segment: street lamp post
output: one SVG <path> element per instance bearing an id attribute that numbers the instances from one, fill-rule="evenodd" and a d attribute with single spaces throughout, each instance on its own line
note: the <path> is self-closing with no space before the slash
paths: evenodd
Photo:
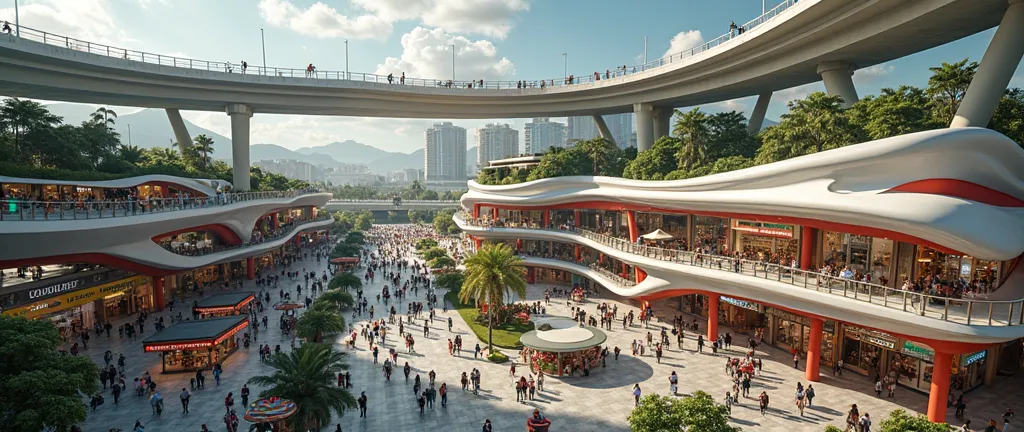
<path id="1" fill-rule="evenodd" d="M 20 37 L 20 18 L 18 4 L 18 0 L 14 0 L 15 11 L 15 15 L 16 25 L 15 32 L 16 36 Z"/>
<path id="2" fill-rule="evenodd" d="M 348 42 L 349 42 L 346 38 L 345 43 L 345 79 L 350 79 L 349 72 L 349 61 Z"/>
<path id="3" fill-rule="evenodd" d="M 766 0 L 762 0 L 762 17 L 766 12 Z"/>
<path id="4" fill-rule="evenodd" d="M 453 55 L 452 62 L 453 68 L 452 83 L 453 87 L 455 86 L 456 76 L 456 48 L 455 44 L 451 44 L 452 48 Z"/>
<path id="5" fill-rule="evenodd" d="M 264 29 L 261 28 L 261 43 L 263 62 L 263 74 L 266 74 L 267 72 L 265 48 L 265 44 Z"/>
<path id="6" fill-rule="evenodd" d="M 645 68 L 648 61 L 648 48 L 647 50 L 648 44 L 648 37 L 644 36 L 644 62 Z"/>
<path id="7" fill-rule="evenodd" d="M 563 59 L 563 79 L 567 79 L 568 78 L 567 69 L 567 53 L 562 53 Z"/>

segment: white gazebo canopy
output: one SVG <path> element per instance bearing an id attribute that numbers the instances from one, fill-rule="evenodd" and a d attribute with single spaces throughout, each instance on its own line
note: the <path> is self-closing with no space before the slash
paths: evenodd
<path id="1" fill-rule="evenodd" d="M 640 236 L 642 238 L 650 240 L 668 240 L 674 238 L 672 235 L 660 229 L 656 229 L 656 230 L 650 233 Z"/>

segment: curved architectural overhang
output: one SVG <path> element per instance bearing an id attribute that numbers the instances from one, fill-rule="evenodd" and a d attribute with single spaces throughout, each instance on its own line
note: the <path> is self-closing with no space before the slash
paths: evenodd
<path id="1" fill-rule="evenodd" d="M 152 276 L 163 276 L 212 265 L 240 260 L 248 257 L 261 255 L 284 245 L 302 232 L 329 228 L 333 223 L 332 219 L 297 224 L 287 235 L 276 240 L 237 248 L 200 256 L 185 256 L 168 251 L 150 240 L 128 243 L 96 251 L 82 252 L 31 258 L 0 259 L 0 268 L 7 268 L 36 265 L 75 263 L 85 263 L 106 265 Z"/>
<path id="2" fill-rule="evenodd" d="M 507 208 L 614 208 L 626 210 L 647 210 L 719 215 L 794 223 L 828 229 L 856 231 L 858 226 L 879 236 L 932 245 L 989 260 L 1011 260 L 1024 251 L 1024 150 L 1007 137 L 988 129 L 967 128 L 933 130 L 874 141 L 737 171 L 678 181 L 643 181 L 604 177 L 559 177 L 512 185 L 488 186 L 469 181 L 469 192 L 461 197 L 464 209 L 480 205 Z"/>
<path id="3" fill-rule="evenodd" d="M 1007 0 L 801 0 L 778 16 L 711 49 L 647 71 L 585 84 L 531 89 L 453 89 L 407 86 L 349 80 L 311 79 L 231 73 L 152 64 L 78 51 L 9 36 L 0 37 L 0 93 L 46 100 L 223 112 L 227 103 L 247 104 L 257 113 L 306 114 L 420 118 L 496 118 L 603 114 L 630 112 L 635 102 L 666 106 L 691 106 L 784 89 L 820 80 L 816 67 L 827 62 L 845 62 L 856 68 L 871 66 L 944 44 L 996 26 L 1008 6 Z"/>
<path id="4" fill-rule="evenodd" d="M 217 189 L 222 189 L 227 185 L 230 189 L 231 183 L 220 179 L 196 179 L 165 175 L 145 175 L 119 179 L 100 181 L 75 181 L 55 180 L 35 179 L 4 176 L 0 175 L 0 183 L 44 185 L 63 185 L 112 189 L 136 187 L 140 185 L 165 183 L 179 186 L 202 193 L 208 196 L 217 196 Z"/>
<path id="5" fill-rule="evenodd" d="M 788 283 L 715 269 L 691 266 L 630 254 L 570 233 L 520 229 L 486 229 L 460 224 L 469 234 L 489 239 L 529 238 L 574 243 L 586 246 L 645 271 L 648 277 L 633 287 L 624 287 L 600 273 L 581 265 L 560 260 L 530 257 L 522 257 L 527 264 L 569 271 L 596 281 L 617 295 L 633 298 L 654 299 L 669 295 L 681 295 L 686 291 L 714 293 L 780 307 L 805 315 L 817 316 L 917 338 L 972 344 L 996 343 L 1024 337 L 1024 326 L 970 325 L 904 312 L 850 298 L 797 287 Z"/>
<path id="6" fill-rule="evenodd" d="M 153 238 L 168 233 L 189 231 L 197 227 L 219 225 L 229 230 L 243 242 L 250 242 L 255 221 L 271 212 L 288 208 L 310 206 L 323 207 L 331 197 L 331 193 L 312 193 L 291 198 L 276 198 L 245 201 L 196 209 L 172 211 L 102 219 L 33 221 L 5 221 L 0 224 L 0 240 L 6 246 L 0 249 L 0 262 L 96 253 L 107 254 L 145 261 L 150 258 L 137 255 L 131 251 L 132 247 L 139 248 L 141 244 L 154 248 L 172 255 L 153 242 Z M 158 268 L 164 258 L 151 259 Z M 179 257 L 184 263 L 193 257 Z M 331 220 L 316 222 L 329 224 Z"/>

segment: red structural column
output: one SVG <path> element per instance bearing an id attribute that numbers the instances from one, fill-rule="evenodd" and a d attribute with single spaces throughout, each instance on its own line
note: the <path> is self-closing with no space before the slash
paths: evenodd
<path id="1" fill-rule="evenodd" d="M 497 207 L 493 207 L 495 208 L 492 208 L 492 219 L 494 220 L 498 220 L 499 216 L 499 210 Z"/>
<path id="2" fill-rule="evenodd" d="M 639 235 L 636 219 L 634 211 L 626 211 L 628 227 L 628 232 L 631 242 L 635 243 Z"/>
<path id="3" fill-rule="evenodd" d="M 278 212 L 274 212 L 271 216 L 271 221 L 273 230 L 277 230 L 279 227 L 279 214 Z"/>
<path id="4" fill-rule="evenodd" d="M 821 353 L 821 342 L 823 331 L 823 321 L 818 318 L 811 318 L 807 351 L 805 379 L 815 382 L 819 381 L 819 369 Z"/>
<path id="5" fill-rule="evenodd" d="M 574 254 L 576 262 L 579 262 L 581 258 L 581 252 L 580 247 L 579 245 L 575 245 L 574 248 Z"/>
<path id="6" fill-rule="evenodd" d="M 480 205 L 478 204 L 474 204 L 472 210 L 472 216 L 474 220 L 479 218 L 480 209 Z"/>
<path id="7" fill-rule="evenodd" d="M 158 312 L 163 311 L 166 303 L 165 299 L 164 286 L 164 281 L 163 277 L 154 276 L 152 279 L 152 284 L 154 309 Z"/>
<path id="8" fill-rule="evenodd" d="M 948 392 L 950 388 L 952 358 L 952 354 L 935 351 L 933 361 L 933 372 L 929 395 L 928 412 L 928 417 L 931 422 L 946 422 Z"/>
<path id="9" fill-rule="evenodd" d="M 543 228 L 545 228 L 549 227 L 550 217 L 550 210 L 546 209 L 542 211 L 543 215 Z"/>
<path id="10" fill-rule="evenodd" d="M 246 260 L 246 274 L 248 280 L 255 280 L 255 262 L 254 257 L 248 257 Z"/>
<path id="11" fill-rule="evenodd" d="M 577 228 L 581 226 L 581 211 L 579 210 L 574 210 L 574 224 Z"/>
<path id="12" fill-rule="evenodd" d="M 719 295 L 715 294 L 708 294 L 708 313 L 707 338 L 709 343 L 717 339 L 719 335 L 718 331 L 719 305 Z"/>
<path id="13" fill-rule="evenodd" d="M 516 250 L 518 251 L 522 249 L 522 243 L 521 239 L 516 238 Z"/>
<path id="14" fill-rule="evenodd" d="M 528 267 L 527 270 L 527 282 L 531 284 L 536 283 L 536 269 L 533 267 Z"/>
<path id="15" fill-rule="evenodd" d="M 801 238 L 800 259 L 799 264 L 801 269 L 810 270 L 813 265 L 814 241 L 817 236 L 817 230 L 808 226 L 802 226 Z"/>
<path id="16" fill-rule="evenodd" d="M 475 244 L 475 248 L 478 250 L 481 248 L 482 244 L 482 240 L 479 238 L 473 238 Z"/>

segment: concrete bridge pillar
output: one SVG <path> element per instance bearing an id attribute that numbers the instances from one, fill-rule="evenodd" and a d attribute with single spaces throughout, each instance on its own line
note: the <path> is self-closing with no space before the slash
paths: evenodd
<path id="1" fill-rule="evenodd" d="M 191 148 L 193 144 L 192 139 L 183 120 L 179 110 L 176 109 L 169 108 L 165 110 L 172 127 L 173 132 L 178 145 L 179 152 L 184 156 L 186 149 Z"/>
<path id="2" fill-rule="evenodd" d="M 747 131 L 750 135 L 755 135 L 759 133 L 763 125 L 763 123 L 772 95 L 771 91 L 759 95 L 748 122 Z"/>
<path id="3" fill-rule="evenodd" d="M 649 104 L 640 103 L 634 104 L 635 122 L 638 152 L 642 152 L 651 149 L 654 140 L 653 127 L 653 106 Z"/>
<path id="4" fill-rule="evenodd" d="M 817 73 L 822 77 L 828 95 L 837 95 L 843 98 L 842 108 L 849 108 L 859 100 L 852 78 L 854 70 L 851 64 L 844 62 L 826 62 L 818 66 Z"/>
<path id="5" fill-rule="evenodd" d="M 235 191 L 248 191 L 250 187 L 250 120 L 253 114 L 251 107 L 243 104 L 228 104 L 225 109 L 231 120 L 231 125 L 233 182 Z"/>
<path id="6" fill-rule="evenodd" d="M 671 135 L 671 120 L 674 110 L 668 107 L 657 107 L 653 109 L 652 115 L 653 119 L 652 123 L 653 127 L 653 132 L 652 143 L 663 137 Z"/>
<path id="7" fill-rule="evenodd" d="M 1010 4 L 982 59 L 963 99 L 950 125 L 951 128 L 966 127 L 987 127 L 988 124 L 1024 53 L 1024 0 L 1009 0 Z"/>
<path id="8" fill-rule="evenodd" d="M 618 143 L 616 143 L 615 138 L 610 131 L 605 121 L 601 115 L 593 115 L 593 118 L 598 128 L 601 137 L 615 145 L 618 146 Z"/>

